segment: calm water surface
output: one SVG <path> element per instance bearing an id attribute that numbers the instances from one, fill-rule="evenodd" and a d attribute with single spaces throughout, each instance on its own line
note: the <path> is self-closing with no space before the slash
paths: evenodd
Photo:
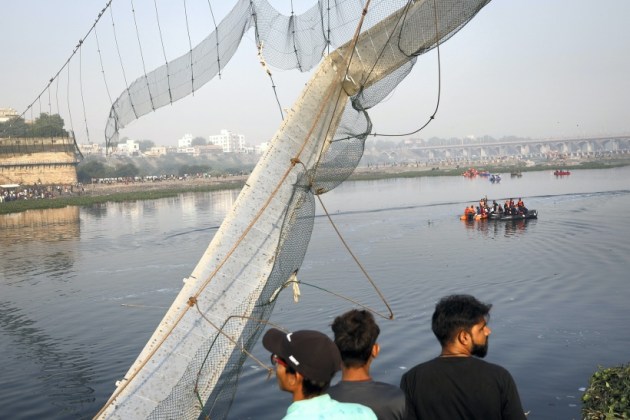
<path id="1" fill-rule="evenodd" d="M 396 384 L 407 369 L 438 354 L 439 347 L 430 330 L 430 317 L 437 299 L 449 293 L 469 293 L 494 304 L 490 325 L 493 330 L 488 360 L 503 365 L 513 373 L 530 419 L 580 419 L 580 395 L 597 366 L 611 366 L 630 362 L 630 302 L 630 223 L 626 217 L 630 202 L 630 167 L 616 169 L 574 171 L 569 177 L 555 178 L 550 171 L 524 174 L 522 178 L 504 177 L 500 184 L 454 177 L 423 178 L 347 183 L 322 198 L 345 239 L 388 300 L 396 320 L 380 320 L 382 353 L 373 366 L 375 378 Z M 111 394 L 116 380 L 122 378 L 196 264 L 237 195 L 235 191 L 180 195 L 176 198 L 121 204 L 111 203 L 88 209 L 69 208 L 0 216 L 0 418 L 91 418 Z M 311 284 L 361 302 L 383 313 L 386 309 L 318 209 L 314 233 L 300 274 L 302 297 L 297 305 L 287 291 L 280 296 L 271 320 L 290 329 L 318 329 L 329 333 L 333 317 L 354 306 L 349 302 L 306 284 Z M 291 400 L 254 362 L 246 362 L 230 419 L 281 418 Z M 526 205 L 539 211 L 539 219 L 523 223 L 480 222 L 467 224 L 457 219 L 464 207 L 487 195 L 490 200 L 523 197 Z M 258 344 L 253 353 L 265 361 L 269 355 Z"/>

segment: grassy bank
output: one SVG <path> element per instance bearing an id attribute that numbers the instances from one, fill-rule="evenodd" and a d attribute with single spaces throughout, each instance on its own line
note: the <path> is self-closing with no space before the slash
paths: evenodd
<path id="1" fill-rule="evenodd" d="M 58 197 L 51 199 L 23 200 L 12 201 L 7 203 L 0 203 L 0 214 L 6 214 L 20 212 L 35 209 L 39 209 L 62 208 L 68 206 L 90 206 L 107 202 L 125 202 L 143 200 L 148 200 L 173 197 L 186 192 L 208 192 L 212 191 L 242 188 L 244 182 L 228 182 L 220 184 L 188 186 L 182 184 L 176 188 L 172 188 L 109 193 L 107 194 L 92 194 L 88 193 L 84 195 Z"/>

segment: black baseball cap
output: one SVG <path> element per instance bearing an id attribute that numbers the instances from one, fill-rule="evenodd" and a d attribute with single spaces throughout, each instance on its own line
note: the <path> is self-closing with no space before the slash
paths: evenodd
<path id="1" fill-rule="evenodd" d="M 326 335 L 318 331 L 308 330 L 301 330 L 290 333 L 286 333 L 275 328 L 271 328 L 265 334 L 262 341 L 264 348 L 280 357 L 295 370 L 308 379 L 318 382 L 329 382 L 337 371 L 341 370 L 341 357 L 338 349 L 334 342 Z"/>

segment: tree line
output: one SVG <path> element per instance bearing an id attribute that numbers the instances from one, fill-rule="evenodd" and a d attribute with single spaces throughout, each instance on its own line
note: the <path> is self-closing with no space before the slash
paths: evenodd
<path id="1" fill-rule="evenodd" d="M 68 137 L 69 133 L 64 128 L 64 121 L 59 114 L 50 115 L 46 113 L 42 113 L 32 122 L 27 122 L 21 117 L 17 117 L 5 122 L 0 122 L 0 138 L 8 138 L 12 137 L 25 138 L 52 137 Z"/>
<path id="2" fill-rule="evenodd" d="M 111 166 L 97 160 L 90 160 L 79 165 L 77 169 L 77 178 L 79 182 L 88 183 L 93 179 L 102 178 L 131 178 L 144 175 L 156 175 L 154 174 L 143 173 L 137 166 L 130 162 L 119 164 L 115 166 Z M 177 176 L 181 176 L 208 173 L 214 170 L 208 165 L 194 165 L 183 165 L 179 166 L 176 172 Z M 174 173 L 169 175 L 175 175 Z"/>

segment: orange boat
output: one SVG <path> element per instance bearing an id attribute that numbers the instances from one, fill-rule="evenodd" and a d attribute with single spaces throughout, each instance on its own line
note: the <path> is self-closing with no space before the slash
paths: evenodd
<path id="1" fill-rule="evenodd" d="M 470 221 L 477 220 L 483 220 L 488 218 L 488 214 L 465 214 L 461 216 L 460 215 L 460 220 L 466 220 Z"/>

